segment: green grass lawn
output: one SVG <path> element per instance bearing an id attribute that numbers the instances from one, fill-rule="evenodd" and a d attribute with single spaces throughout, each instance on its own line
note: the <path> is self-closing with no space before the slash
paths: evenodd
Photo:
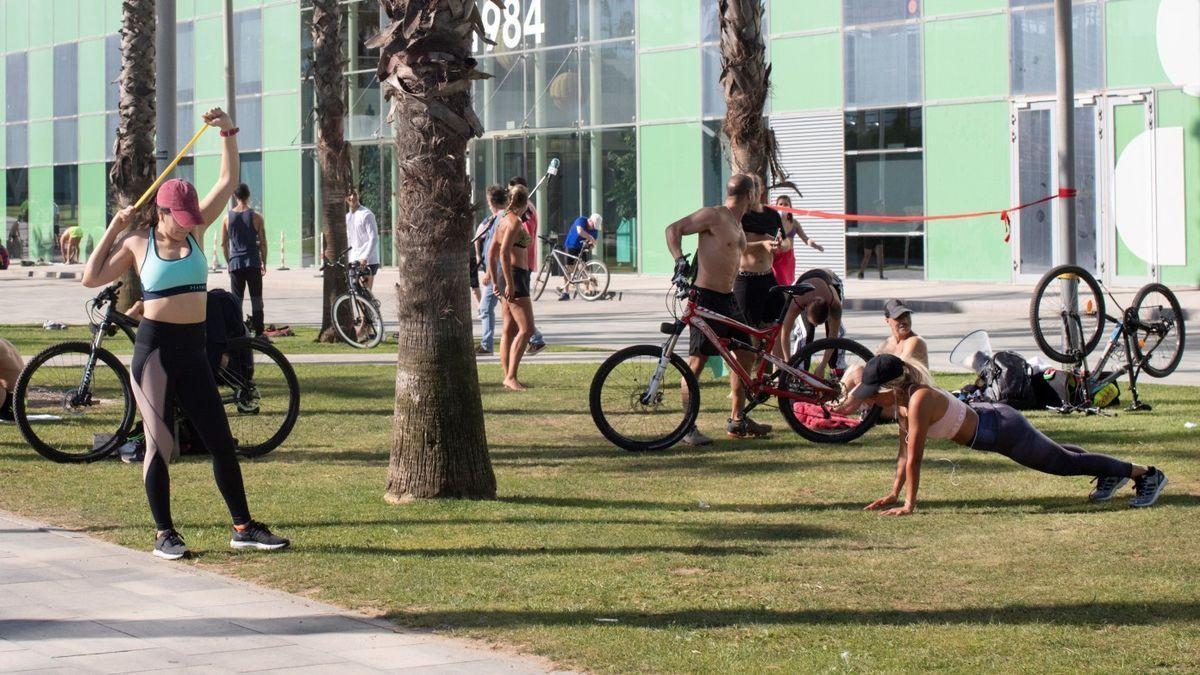
<path id="1" fill-rule="evenodd" d="M 90 342 L 92 335 L 89 325 L 72 325 L 68 329 L 55 331 L 46 330 L 40 325 L 18 324 L 14 325 L 0 325 L 0 337 L 11 341 L 23 355 L 30 357 L 51 345 L 66 341 L 82 340 Z M 295 337 L 272 338 L 273 344 L 286 354 L 310 354 L 365 353 L 365 350 L 359 350 L 343 343 L 319 343 L 314 341 L 319 328 L 308 326 L 294 326 Z M 105 339 L 104 347 L 116 354 L 132 354 L 132 345 L 122 332 Z M 549 344 L 545 353 L 591 351 L 608 351 L 592 347 L 558 344 Z M 397 344 L 392 334 L 394 327 L 390 327 L 387 338 L 371 352 L 395 352 Z"/>
<path id="2" fill-rule="evenodd" d="M 296 543 L 284 554 L 235 554 L 227 549 L 226 517 L 207 462 L 189 458 L 173 466 L 175 516 L 201 567 L 390 618 L 399 624 L 496 641 L 590 671 L 918 671 L 1195 671 L 1200 668 L 1199 433 L 1183 423 L 1200 420 L 1196 388 L 1144 387 L 1155 411 L 1104 418 L 1035 413 L 1036 423 L 1051 436 L 1164 468 L 1172 481 L 1157 506 L 1140 512 L 1127 508 L 1128 492 L 1105 506 L 1087 504 L 1088 480 L 1041 475 L 1000 458 L 934 441 L 927 453 L 918 513 L 908 518 L 883 518 L 860 509 L 891 487 L 896 427 L 884 426 L 849 446 L 814 446 L 785 431 L 775 410 L 760 410 L 757 418 L 778 425 L 775 437 L 635 456 L 605 445 L 586 412 L 586 388 L 594 366 L 529 366 L 521 372 L 536 389 L 523 395 L 501 391 L 497 366 L 482 367 L 490 449 L 501 493 L 497 501 L 386 505 L 383 500 L 395 371 L 389 366 L 297 366 L 305 388 L 302 417 L 289 444 L 263 459 L 243 463 L 254 514 Z M 0 429 L 0 507 L 148 551 L 153 537 L 138 468 L 112 461 L 88 466 L 52 465 L 25 447 L 12 425 Z M 727 414 L 724 383 L 705 385 L 701 429 L 716 437 Z"/>

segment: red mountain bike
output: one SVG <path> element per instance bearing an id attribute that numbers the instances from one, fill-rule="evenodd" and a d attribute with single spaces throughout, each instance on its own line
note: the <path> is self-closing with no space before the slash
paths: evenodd
<path id="1" fill-rule="evenodd" d="M 684 277 L 675 277 L 667 304 L 675 321 L 662 324 L 660 330 L 669 337 L 662 345 L 635 345 L 616 352 L 602 364 L 592 380 L 589 401 L 592 418 L 606 439 L 629 452 L 664 450 L 679 442 L 695 424 L 700 408 L 700 391 L 696 376 L 674 349 L 685 328 L 693 325 L 712 342 L 731 371 L 744 384 L 747 398 L 744 414 L 774 398 L 785 421 L 796 433 L 813 442 L 846 443 L 863 435 L 876 423 L 882 410 L 876 406 L 849 417 L 836 414 L 832 409 L 844 402 L 851 383 L 843 384 L 843 376 L 873 357 L 871 350 L 852 340 L 834 337 L 810 342 L 786 362 L 771 353 L 781 333 L 781 324 L 792 297 L 813 290 L 809 283 L 773 287 L 771 294 L 784 294 L 787 300 L 774 324 L 760 330 L 696 305 L 697 289 Z M 755 339 L 754 345 L 735 338 L 718 338 L 710 321 L 732 327 Z M 748 373 L 731 353 L 733 349 L 749 350 L 757 356 Z M 683 313 L 677 311 L 682 301 Z"/>

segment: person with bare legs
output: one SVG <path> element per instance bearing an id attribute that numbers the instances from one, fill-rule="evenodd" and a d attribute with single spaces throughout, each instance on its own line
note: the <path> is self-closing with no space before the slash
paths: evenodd
<path id="1" fill-rule="evenodd" d="M 528 207 L 528 189 L 518 184 L 510 187 L 505 211 L 499 220 L 494 242 L 489 252 L 488 269 L 493 273 L 496 295 L 503 299 L 503 327 L 501 343 L 501 363 L 505 376 L 503 382 L 505 388 L 516 391 L 528 389 L 518 378 L 519 365 L 534 331 L 534 318 L 530 293 L 530 270 L 528 263 L 527 251 L 532 244 L 533 238 L 523 224 L 521 216 Z"/>
<path id="2" fill-rule="evenodd" d="M 11 423 L 15 421 L 14 410 L 14 398 L 13 394 L 19 374 L 23 369 L 24 363 L 19 353 L 11 343 L 4 339 L 0 338 L 0 398 L 0 423 Z"/>
<path id="3" fill-rule="evenodd" d="M 691 267 L 682 250 L 682 236 L 696 234 L 698 239 L 695 261 L 698 271 L 696 282 L 696 305 L 744 323 L 746 319 L 732 291 L 742 256 L 748 245 L 741 221 L 755 196 L 753 180 L 745 174 L 735 174 L 727 182 L 727 195 L 723 205 L 703 208 L 667 227 L 665 234 L 668 249 L 676 261 L 676 276 L 685 275 Z M 763 436 L 772 431 L 769 425 L 756 423 L 743 414 L 745 391 L 739 378 L 731 375 L 732 406 L 726 432 L 732 437 Z M 717 355 L 718 351 L 699 330 L 692 328 L 689 337 L 689 366 L 698 377 L 709 357 Z M 749 337 L 742 332 L 722 324 L 714 324 L 713 328 L 719 337 L 735 339 L 749 345 Z M 684 444 L 696 446 L 709 444 L 712 440 L 693 427 L 683 439 Z M 751 369 L 755 356 L 752 352 L 733 350 L 742 368 Z M 754 244 L 773 252 L 774 240 Z M 685 383 L 681 393 L 686 402 L 690 395 Z"/>

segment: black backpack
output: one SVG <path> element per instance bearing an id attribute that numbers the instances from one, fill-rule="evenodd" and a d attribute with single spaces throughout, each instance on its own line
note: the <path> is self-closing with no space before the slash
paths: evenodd
<path id="1" fill-rule="evenodd" d="M 1010 351 L 1000 351 L 995 353 L 981 369 L 976 385 L 984 400 L 1008 405 L 1019 410 L 1033 409 L 1041 407 L 1034 386 L 1034 369 L 1017 353 Z"/>

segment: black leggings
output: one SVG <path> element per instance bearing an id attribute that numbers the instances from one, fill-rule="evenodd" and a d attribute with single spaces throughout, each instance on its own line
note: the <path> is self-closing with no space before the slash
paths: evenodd
<path id="1" fill-rule="evenodd" d="M 235 452 L 236 443 L 232 436 L 216 383 L 206 357 L 206 324 L 175 324 L 143 319 L 137 334 L 131 369 L 135 396 L 145 431 L 146 447 L 143 476 L 150 508 L 157 529 L 161 531 L 172 529 L 168 464 L 178 451 L 175 429 L 175 405 L 183 411 L 212 457 L 215 480 L 235 524 L 246 524 L 250 518 L 241 472 Z"/>
<path id="2" fill-rule="evenodd" d="M 1028 468 L 1059 476 L 1082 475 L 1101 477 L 1131 477 L 1132 464 L 1103 454 L 1091 453 L 1075 445 L 1060 445 L 1035 428 L 1021 413 L 1007 405 L 988 403 L 975 403 L 970 406 L 978 414 L 979 420 L 975 436 L 970 445 L 974 449 L 1001 454 Z"/>
<path id="3" fill-rule="evenodd" d="M 239 305 L 239 321 L 241 317 L 244 293 L 248 286 L 251 298 L 252 316 L 252 323 L 255 333 L 261 335 L 264 329 L 264 305 L 262 295 L 262 272 L 260 268 L 250 268 L 230 271 L 231 291 L 238 301 Z"/>

